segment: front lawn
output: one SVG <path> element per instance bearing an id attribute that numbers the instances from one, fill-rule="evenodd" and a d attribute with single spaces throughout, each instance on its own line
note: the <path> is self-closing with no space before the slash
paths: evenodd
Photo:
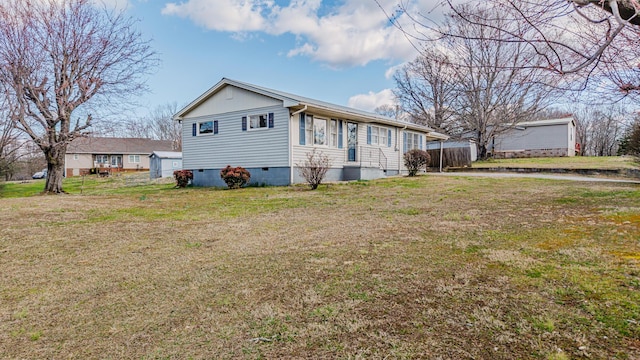
<path id="1" fill-rule="evenodd" d="M 639 169 L 640 165 L 633 157 L 627 156 L 595 157 L 578 156 L 574 157 L 558 157 L 536 158 L 506 159 L 493 159 L 474 162 L 472 168 L 490 168 L 495 167 L 518 168 L 534 168 L 551 169 L 551 168 L 564 169 Z"/>
<path id="2" fill-rule="evenodd" d="M 552 359 L 609 358 L 632 359 L 640 355 L 640 186 L 629 184 L 578 183 L 548 180 L 452 177 L 391 178 L 377 181 L 322 185 L 317 192 L 301 187 L 274 187 L 227 190 L 196 188 L 174 189 L 172 183 L 138 184 L 95 179 L 96 183 L 69 186 L 71 195 L 7 197 L 0 199 L 0 351 L 3 358 L 206 359 L 276 359 L 280 358 L 399 359 Z"/>

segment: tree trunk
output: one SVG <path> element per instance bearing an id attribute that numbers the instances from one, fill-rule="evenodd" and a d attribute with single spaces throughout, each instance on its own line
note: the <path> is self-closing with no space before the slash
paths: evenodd
<path id="1" fill-rule="evenodd" d="M 487 148 L 485 144 L 479 144 L 478 147 L 478 158 L 481 160 L 486 160 L 488 156 L 487 155 Z"/>
<path id="2" fill-rule="evenodd" d="M 48 194 L 57 194 L 64 193 L 62 186 L 64 176 L 64 172 L 66 148 L 65 146 L 60 146 L 58 147 L 51 147 L 44 149 L 44 151 L 47 161 L 47 177 L 44 192 Z"/>

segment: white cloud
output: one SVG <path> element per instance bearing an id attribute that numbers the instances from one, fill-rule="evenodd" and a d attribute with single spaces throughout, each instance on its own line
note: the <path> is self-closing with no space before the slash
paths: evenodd
<path id="1" fill-rule="evenodd" d="M 391 105 L 395 104 L 395 97 L 391 89 L 385 89 L 377 93 L 371 91 L 366 94 L 361 94 L 353 96 L 348 100 L 348 106 L 365 111 L 369 111 L 373 112 L 376 108 L 382 105 Z"/>
<path id="2" fill-rule="evenodd" d="M 126 9 L 131 5 L 129 0 L 93 0 L 94 3 L 99 6 L 104 6 L 110 9 L 116 9 L 121 10 Z"/>
<path id="3" fill-rule="evenodd" d="M 273 7 L 273 2 L 260 0 L 189 0 L 181 4 L 171 3 L 166 4 L 162 12 L 164 15 L 174 15 L 189 18 L 194 22 L 199 25 L 212 30 L 233 32 L 256 31 L 262 31 L 265 27 L 265 19 L 262 13 Z"/>
<path id="4" fill-rule="evenodd" d="M 235 33 L 250 32 L 262 32 L 273 35 L 290 34 L 296 35 L 298 43 L 288 52 L 288 56 L 307 56 L 335 67 L 363 65 L 375 60 L 409 60 L 415 56 L 416 52 L 403 33 L 390 24 L 389 20 L 375 1 L 345 0 L 341 5 L 330 8 L 320 0 L 291 0 L 287 6 L 280 6 L 271 0 L 187 0 L 179 3 L 168 3 L 161 12 L 166 15 L 173 15 L 187 18 L 195 23 L 208 29 Z M 380 0 L 381 4 L 390 15 L 398 0 Z M 404 15 L 400 14 L 396 21 L 409 21 Z"/>

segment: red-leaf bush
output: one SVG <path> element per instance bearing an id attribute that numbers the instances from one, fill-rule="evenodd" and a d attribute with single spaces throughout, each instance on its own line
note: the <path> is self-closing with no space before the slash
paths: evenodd
<path id="1" fill-rule="evenodd" d="M 242 167 L 232 167 L 229 165 L 220 171 L 220 175 L 223 180 L 227 185 L 229 189 L 236 189 L 241 187 L 247 184 L 250 180 L 251 176 L 249 171 Z"/>
<path id="2" fill-rule="evenodd" d="M 408 176 L 415 176 L 421 167 L 425 167 L 430 161 L 430 156 L 427 152 L 423 150 L 413 149 L 404 154 L 404 163 L 409 172 Z"/>
<path id="3" fill-rule="evenodd" d="M 193 172 L 190 170 L 176 170 L 173 174 L 176 181 L 176 187 L 183 188 L 187 186 L 193 178 Z"/>

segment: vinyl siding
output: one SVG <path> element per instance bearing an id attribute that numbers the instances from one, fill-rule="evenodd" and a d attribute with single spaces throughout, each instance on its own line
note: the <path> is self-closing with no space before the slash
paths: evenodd
<path id="1" fill-rule="evenodd" d="M 183 119 L 183 168 L 195 170 L 200 169 L 216 169 L 223 168 L 228 165 L 249 168 L 278 167 L 288 166 L 289 156 L 288 145 L 288 129 L 287 125 L 289 117 L 288 109 L 280 105 L 258 108 L 246 109 L 227 113 L 209 114 L 205 116 L 191 117 Z M 242 117 L 263 113 L 274 113 L 274 127 L 242 131 Z M 208 134 L 200 136 L 192 136 L 192 127 L 194 123 L 210 120 L 218 121 L 218 134 Z M 224 95 L 224 91 L 213 97 Z M 235 98 L 233 102 L 239 99 Z"/>
<path id="2" fill-rule="evenodd" d="M 282 102 L 276 99 L 257 94 L 247 90 L 238 88 L 230 85 L 227 85 L 214 95 L 209 98 L 197 107 L 183 117 L 185 118 L 195 118 L 217 114 L 232 113 L 249 109 L 256 109 L 277 106 L 282 106 Z"/>
<path id="3" fill-rule="evenodd" d="M 300 145 L 299 114 L 292 117 L 290 124 L 290 130 L 292 137 L 292 155 L 293 165 L 302 164 L 306 159 L 306 154 L 310 152 L 315 148 L 319 151 L 328 156 L 331 162 L 331 168 L 341 168 L 346 165 L 356 165 L 360 162 L 347 162 L 347 155 L 348 148 L 347 135 L 347 122 L 353 122 L 358 124 L 358 135 L 357 139 L 359 152 L 362 148 L 370 149 L 374 154 L 379 148 L 387 159 L 387 170 L 398 170 L 399 162 L 399 152 L 395 151 L 396 147 L 397 135 L 401 134 L 401 130 L 390 126 L 385 126 L 374 124 L 371 125 L 382 127 L 391 131 L 391 147 L 385 146 L 367 144 L 367 124 L 350 121 L 343 119 L 343 148 L 339 148 L 327 146 L 316 146 L 308 145 L 308 140 L 306 141 L 307 145 Z M 320 115 L 319 118 L 329 119 Z M 398 143 L 399 149 L 401 149 L 401 143 Z M 358 161 L 359 159 L 362 154 L 358 154 Z M 372 166 L 377 166 L 377 164 L 372 164 Z M 362 165 L 369 165 L 364 163 Z"/>
<path id="4" fill-rule="evenodd" d="M 495 151 L 507 151 L 530 150 L 548 149 L 569 148 L 573 151 L 573 146 L 569 146 L 569 125 L 563 124 L 561 125 L 555 125 L 528 127 L 523 130 L 514 129 L 506 133 L 496 137 L 495 146 Z"/>

